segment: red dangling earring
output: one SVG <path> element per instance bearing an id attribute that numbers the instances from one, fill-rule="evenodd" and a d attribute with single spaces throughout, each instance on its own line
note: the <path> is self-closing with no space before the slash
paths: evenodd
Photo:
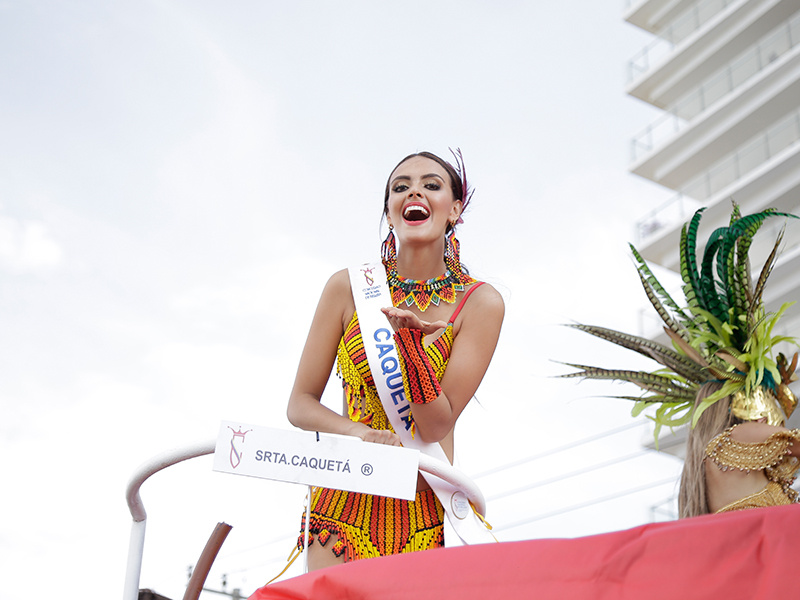
<path id="1" fill-rule="evenodd" d="M 393 231 L 393 227 L 389 224 L 389 233 L 382 244 L 381 253 L 383 263 L 388 273 L 392 274 L 396 274 L 397 270 L 397 255 L 395 241 L 395 237 Z"/>
<path id="2" fill-rule="evenodd" d="M 445 247 L 444 258 L 447 269 L 449 270 L 456 281 L 460 281 L 460 277 L 462 273 L 462 269 L 460 261 L 459 248 L 459 243 L 455 235 L 455 231 L 451 230 L 450 234 L 445 237 Z"/>

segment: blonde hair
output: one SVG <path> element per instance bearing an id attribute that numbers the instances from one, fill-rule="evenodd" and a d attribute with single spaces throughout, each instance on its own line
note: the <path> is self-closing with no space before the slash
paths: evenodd
<path id="1" fill-rule="evenodd" d="M 686 456 L 681 477 L 678 501 L 679 517 L 683 518 L 697 516 L 709 513 L 707 501 L 705 470 L 705 447 L 712 438 L 740 420 L 730 414 L 730 396 L 725 396 L 703 411 L 694 428 L 690 428 L 686 446 Z M 709 382 L 702 385 L 695 398 L 694 412 L 700 402 L 721 388 L 722 382 Z"/>

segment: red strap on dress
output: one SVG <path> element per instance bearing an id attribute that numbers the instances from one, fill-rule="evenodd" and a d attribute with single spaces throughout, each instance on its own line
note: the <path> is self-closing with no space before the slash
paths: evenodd
<path id="1" fill-rule="evenodd" d="M 486 282 L 480 281 L 474 284 L 469 290 L 467 290 L 456 309 L 449 320 L 448 324 L 452 325 L 455 321 L 457 317 L 471 293 Z"/>

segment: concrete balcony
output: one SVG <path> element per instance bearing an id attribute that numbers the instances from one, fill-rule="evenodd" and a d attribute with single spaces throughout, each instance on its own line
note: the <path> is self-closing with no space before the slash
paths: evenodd
<path id="1" fill-rule="evenodd" d="M 673 46 L 656 58 L 647 58 L 641 65 L 632 67 L 633 78 L 626 89 L 627 93 L 653 105 L 665 109 L 689 93 L 717 71 L 724 67 L 726 62 L 750 46 L 800 9 L 796 0 L 736 0 L 727 4 L 692 33 Z"/>
<path id="2" fill-rule="evenodd" d="M 708 110 L 658 146 L 644 155 L 630 167 L 631 172 L 672 189 L 681 189 L 725 155 L 800 106 L 800 46 L 795 46 L 791 51 L 786 53 Z"/>
<path id="3" fill-rule="evenodd" d="M 771 31 L 756 44 L 734 58 L 722 69 L 706 80 L 689 94 L 683 97 L 632 139 L 632 160 L 635 161 L 662 144 L 690 125 L 694 120 L 709 110 L 716 110 L 719 102 L 730 96 L 764 71 L 770 69 L 786 55 L 800 45 L 800 11 L 788 21 Z"/>
<path id="4" fill-rule="evenodd" d="M 669 224 L 661 220 L 662 226 L 657 230 L 647 228 L 653 234 L 637 242 L 637 248 L 647 261 L 674 271 L 679 270 L 679 257 L 676 251 L 679 244 L 681 228 L 691 217 L 697 206 L 706 206 L 699 234 L 699 239 L 706 239 L 715 228 L 726 223 L 730 215 L 731 199 L 736 200 L 744 214 L 753 213 L 769 208 L 774 208 L 780 211 L 797 213 L 800 206 L 800 143 L 794 143 L 743 177 L 736 180 L 704 201 L 687 206 L 679 215 L 672 215 Z M 658 219 L 658 215 L 649 215 L 648 219 Z M 795 225 L 796 229 L 800 235 L 800 226 Z M 800 284 L 800 275 L 796 279 Z"/>
<path id="5" fill-rule="evenodd" d="M 696 4 L 697 0 L 635 0 L 628 3 L 623 16 L 624 20 L 644 30 L 657 34 L 665 29 Z"/>

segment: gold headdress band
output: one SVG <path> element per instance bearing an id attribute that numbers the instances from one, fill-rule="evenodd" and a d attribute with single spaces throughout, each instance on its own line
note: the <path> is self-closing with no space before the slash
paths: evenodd
<path id="1" fill-rule="evenodd" d="M 773 334 L 777 321 L 793 302 L 783 304 L 776 313 L 765 313 L 763 298 L 765 283 L 776 261 L 783 234 L 782 229 L 758 278 L 752 282 L 748 254 L 753 237 L 769 216 L 799 217 L 770 209 L 743 217 L 734 202 L 730 225 L 714 230 L 709 239 L 699 266 L 696 250 L 697 233 L 704 208 L 700 209 L 682 229 L 680 245 L 680 267 L 686 304 L 682 308 L 670 297 L 636 249 L 631 245 L 639 276 L 648 298 L 664 323 L 664 330 L 673 342 L 673 348 L 648 339 L 600 327 L 578 324 L 571 326 L 654 359 L 665 368 L 653 372 L 616 370 L 565 363 L 581 371 L 560 376 L 633 382 L 646 391 L 642 396 L 617 396 L 635 401 L 634 417 L 651 404 L 659 405 L 655 414 L 656 438 L 662 426 L 678 426 L 691 421 L 693 427 L 703 411 L 720 399 L 730 395 L 733 415 L 745 420 L 767 419 L 770 424 L 780 425 L 793 411 L 798 401 L 787 385 L 796 379 L 797 353 L 790 364 L 782 353 L 773 358 L 774 347 L 783 341 L 798 346 L 795 338 Z M 693 409 L 697 392 L 702 384 L 712 380 L 721 381 L 721 389 L 704 399 Z"/>

